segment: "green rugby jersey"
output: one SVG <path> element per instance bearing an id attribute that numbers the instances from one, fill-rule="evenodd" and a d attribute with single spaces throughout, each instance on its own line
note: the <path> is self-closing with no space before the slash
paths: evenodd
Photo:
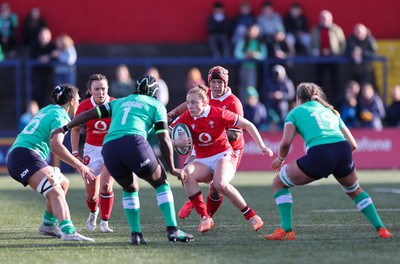
<path id="1" fill-rule="evenodd" d="M 285 120 L 285 125 L 291 123 L 295 125 L 298 132 L 305 141 L 307 148 L 318 145 L 325 144 L 334 143 L 346 140 L 341 130 L 344 124 L 341 118 L 335 115 L 330 109 L 315 101 L 310 101 L 299 105 L 290 111 Z"/>
<path id="2" fill-rule="evenodd" d="M 10 149 L 11 150 L 17 147 L 21 147 L 29 149 L 35 151 L 45 160 L 48 155 L 50 151 L 50 137 L 51 131 L 55 129 L 63 126 L 67 124 L 71 120 L 68 114 L 65 109 L 58 105 L 48 105 L 40 110 L 24 129 L 17 137 Z"/>
<path id="3" fill-rule="evenodd" d="M 146 95 L 133 94 L 126 97 L 114 100 L 105 105 L 111 115 L 111 124 L 103 143 L 120 138 L 126 135 L 140 135 L 147 139 L 148 134 L 156 122 L 163 121 L 167 123 L 167 112 L 165 106 L 154 98 Z"/>

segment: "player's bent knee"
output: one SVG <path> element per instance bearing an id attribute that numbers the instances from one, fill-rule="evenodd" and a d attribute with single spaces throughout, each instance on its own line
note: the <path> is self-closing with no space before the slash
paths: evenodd
<path id="1" fill-rule="evenodd" d="M 279 174 L 279 178 L 282 183 L 287 187 L 290 188 L 296 186 L 290 179 L 288 175 L 286 170 L 287 166 L 287 164 L 283 166 L 282 166 L 280 171 Z"/>
<path id="2" fill-rule="evenodd" d="M 360 186 L 358 180 L 352 185 L 347 187 L 347 186 L 340 185 L 342 190 L 346 193 L 349 193 L 347 194 L 355 192 Z"/>
<path id="3" fill-rule="evenodd" d="M 52 173 L 47 175 L 41 180 L 36 189 L 40 194 L 43 194 L 46 198 L 46 194 L 50 191 L 56 187 L 60 187 L 63 182 L 63 178 L 64 178 L 59 168 L 55 167 L 53 167 L 53 169 Z"/>

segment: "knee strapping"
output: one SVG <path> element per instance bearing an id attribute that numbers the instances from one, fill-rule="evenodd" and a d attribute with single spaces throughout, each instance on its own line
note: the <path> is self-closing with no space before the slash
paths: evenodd
<path id="1" fill-rule="evenodd" d="M 55 167 L 53 167 L 53 173 L 50 174 L 43 178 L 36 188 L 37 192 L 46 196 L 47 193 L 51 190 L 58 186 L 61 187 L 62 177 L 62 175 L 59 168 Z"/>
<path id="2" fill-rule="evenodd" d="M 342 190 L 346 193 L 351 193 L 358 189 L 359 188 L 359 184 L 358 179 L 353 185 L 348 187 L 341 185 L 340 185 Z"/>
<path id="3" fill-rule="evenodd" d="M 287 165 L 283 165 L 285 166 L 282 166 L 281 171 L 280 169 L 279 176 L 280 180 L 284 183 L 284 185 L 288 187 L 288 188 L 296 186 L 290 179 L 287 174 L 286 169 Z"/>

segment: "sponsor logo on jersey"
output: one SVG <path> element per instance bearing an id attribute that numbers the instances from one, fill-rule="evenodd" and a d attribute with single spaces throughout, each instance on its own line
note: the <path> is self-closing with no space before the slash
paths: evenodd
<path id="1" fill-rule="evenodd" d="M 150 163 L 150 159 L 146 159 L 144 162 L 140 163 L 140 167 L 144 167 L 145 166 L 149 163 Z"/>
<path id="2" fill-rule="evenodd" d="M 103 131 L 107 130 L 107 125 L 104 121 L 100 120 L 98 121 L 94 124 L 94 128 L 98 130 Z"/>
<path id="3" fill-rule="evenodd" d="M 25 169 L 20 175 L 22 179 L 23 178 L 27 175 L 28 172 L 29 174 L 29 169 Z"/>

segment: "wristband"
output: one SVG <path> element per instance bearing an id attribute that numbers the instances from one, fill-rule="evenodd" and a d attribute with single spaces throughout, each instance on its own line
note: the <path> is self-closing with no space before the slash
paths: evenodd
<path id="1" fill-rule="evenodd" d="M 67 125 L 64 125 L 62 128 L 64 132 L 70 131 L 69 130 L 69 129 Z"/>
<path id="2" fill-rule="evenodd" d="M 74 157 L 79 156 L 79 152 L 77 151 L 72 151 L 72 154 Z"/>
<path id="3" fill-rule="evenodd" d="M 285 160 L 285 158 L 282 158 L 278 153 L 278 159 L 280 162 L 284 162 Z"/>

